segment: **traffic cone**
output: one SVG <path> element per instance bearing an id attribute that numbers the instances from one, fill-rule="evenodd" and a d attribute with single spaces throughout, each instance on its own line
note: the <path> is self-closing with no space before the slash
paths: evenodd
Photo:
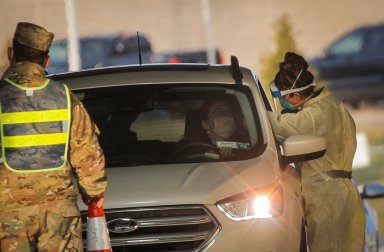
<path id="1" fill-rule="evenodd" d="M 87 231 L 86 239 L 86 250 L 89 252 L 112 252 L 110 242 L 109 235 L 107 227 L 104 213 L 103 208 L 97 208 L 97 200 L 92 200 L 88 205 Z"/>

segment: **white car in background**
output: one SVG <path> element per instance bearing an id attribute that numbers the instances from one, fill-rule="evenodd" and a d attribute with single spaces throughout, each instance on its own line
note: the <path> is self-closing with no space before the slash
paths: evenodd
<path id="1" fill-rule="evenodd" d="M 281 149 L 276 143 L 268 119 L 267 110 L 272 110 L 266 95 L 256 76 L 251 70 L 239 66 L 236 58 L 232 57 L 232 65 L 184 64 L 162 64 L 126 66 L 95 69 L 54 75 L 50 78 L 66 83 L 82 101 L 101 131 L 100 140 L 106 156 L 109 185 L 105 195 L 104 209 L 113 251 L 207 251 L 211 252 L 306 251 L 300 180 L 296 171 L 289 163 L 293 161 L 313 159 L 325 153 L 325 139 L 313 136 L 297 135 L 287 139 Z M 198 131 L 201 124 L 189 118 L 191 111 L 198 111 L 204 100 L 219 94 L 230 95 L 238 104 L 244 117 L 243 124 L 249 136 L 246 144 L 234 142 L 226 143 L 239 154 L 228 160 L 221 159 L 216 145 L 196 143 L 201 151 L 197 152 L 188 146 L 180 152 L 179 145 L 190 131 Z M 81 204 L 85 234 L 86 230 L 86 206 Z"/>

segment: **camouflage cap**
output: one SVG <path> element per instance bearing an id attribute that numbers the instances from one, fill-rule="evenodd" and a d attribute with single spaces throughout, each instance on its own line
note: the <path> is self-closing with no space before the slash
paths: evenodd
<path id="1" fill-rule="evenodd" d="M 48 51 L 51 45 L 54 35 L 53 33 L 49 32 L 45 29 L 42 27 L 35 24 L 30 23 L 26 22 L 19 22 L 17 25 L 16 30 L 14 36 L 14 40 L 23 45 L 39 50 L 44 51 Z"/>

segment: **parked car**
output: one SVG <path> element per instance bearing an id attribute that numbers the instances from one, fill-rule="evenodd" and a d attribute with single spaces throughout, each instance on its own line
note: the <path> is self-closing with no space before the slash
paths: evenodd
<path id="1" fill-rule="evenodd" d="M 106 163 L 109 185 L 105 195 L 104 210 L 113 251 L 243 251 L 306 251 L 300 178 L 289 162 L 319 157 L 325 153 L 325 138 L 308 135 L 298 135 L 288 138 L 282 147 L 283 153 L 276 144 L 267 114 L 271 107 L 265 92 L 256 75 L 249 69 L 237 66 L 235 57 L 233 63 L 228 65 L 188 64 L 154 64 L 92 69 L 75 72 L 51 75 L 52 79 L 65 82 L 82 101 L 101 131 L 100 142 L 106 156 Z M 230 96 L 237 104 L 243 117 L 242 124 L 249 137 L 242 143 L 230 141 L 223 143 L 237 153 L 232 158 L 224 159 L 218 154 L 218 144 L 194 143 L 180 151 L 180 144 L 191 132 L 197 133 L 201 123 L 194 115 L 199 115 L 201 104 L 207 99 L 220 94 Z M 79 201 L 83 218 L 84 238 L 86 230 L 86 206 Z M 193 150 L 197 145 L 199 150 Z"/>
<path id="2" fill-rule="evenodd" d="M 331 90 L 341 99 L 349 103 L 356 104 L 362 101 L 368 101 L 372 102 L 384 99 L 384 24 L 379 24 L 360 27 L 348 32 L 327 47 L 323 55 L 309 60 L 317 73 L 317 79 L 326 80 Z"/>
<path id="3" fill-rule="evenodd" d="M 153 53 L 152 46 L 148 37 L 144 35 L 128 34 L 120 34 L 115 38 L 111 53 L 103 60 L 99 66 L 113 66 L 122 65 L 141 64 L 150 63 L 150 59 Z M 140 45 L 140 50 L 138 49 Z"/>
<path id="4" fill-rule="evenodd" d="M 139 59 L 138 40 L 137 35 L 122 33 L 119 34 L 85 37 L 79 39 L 79 46 L 81 65 L 81 69 L 87 69 L 97 67 L 130 64 L 140 64 Z M 69 68 L 68 59 L 68 55 L 67 40 L 59 40 L 52 43 L 50 50 L 51 62 L 47 69 L 47 73 L 52 73 L 67 72 Z M 142 63 L 149 63 L 150 57 L 152 53 L 152 48 L 149 39 L 144 35 L 140 35 L 139 38 Z"/>
<path id="5" fill-rule="evenodd" d="M 195 50 L 175 51 L 159 53 L 155 53 L 151 55 L 150 60 L 153 63 L 209 63 L 208 60 L 208 54 L 207 50 L 201 49 L 203 50 Z M 224 64 L 224 59 L 221 53 L 217 48 L 215 51 L 215 62 L 213 63 L 220 64 Z"/>
<path id="6" fill-rule="evenodd" d="M 366 219 L 365 243 L 363 252 L 379 252 L 379 246 L 380 246 L 379 242 L 380 238 L 377 212 L 375 210 L 369 203 L 367 199 L 371 199 L 380 198 L 384 197 L 384 185 L 377 183 L 369 183 L 360 188 L 359 186 L 361 196 L 362 196 L 364 204 Z"/>

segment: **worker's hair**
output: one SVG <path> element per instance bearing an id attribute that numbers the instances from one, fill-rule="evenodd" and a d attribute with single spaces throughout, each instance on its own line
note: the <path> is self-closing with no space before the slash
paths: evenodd
<path id="1" fill-rule="evenodd" d="M 43 51 L 32 48 L 19 43 L 17 41 L 13 40 L 13 51 L 16 62 L 27 61 L 35 63 L 42 65 L 44 61 L 48 54 L 48 51 Z"/>
<path id="2" fill-rule="evenodd" d="M 298 88 L 307 86 L 314 82 L 314 77 L 312 73 L 307 70 L 308 64 L 305 59 L 301 56 L 295 53 L 291 52 L 287 52 L 285 55 L 284 62 L 279 63 L 279 70 L 275 77 L 274 81 L 276 86 L 280 90 L 284 90 L 291 89 L 294 83 L 296 85 L 292 88 Z M 310 95 L 313 91 L 313 87 L 309 87 L 309 88 L 299 92 L 305 96 Z"/>

